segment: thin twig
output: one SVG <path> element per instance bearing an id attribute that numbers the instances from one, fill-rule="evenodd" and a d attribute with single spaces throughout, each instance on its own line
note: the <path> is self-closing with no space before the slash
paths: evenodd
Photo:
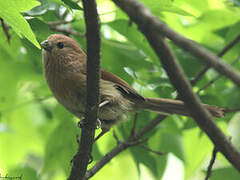
<path id="1" fill-rule="evenodd" d="M 133 125 L 131 129 L 131 133 L 129 134 L 134 135 L 136 130 L 136 125 L 138 114 L 139 113 L 135 113 L 134 116 Z"/>
<path id="2" fill-rule="evenodd" d="M 85 37 L 85 34 L 82 34 L 70 28 L 66 28 L 68 29 L 56 26 L 49 26 L 52 31 L 60 32 L 66 35 L 71 35 L 69 34 L 81 37 Z"/>
<path id="3" fill-rule="evenodd" d="M 10 41 L 11 37 L 8 31 L 9 27 L 7 27 L 7 26 L 2 18 L 0 18 L 0 20 L 3 31 L 5 34 L 7 38 L 9 45 L 10 43 Z"/>
<path id="4" fill-rule="evenodd" d="M 109 152 L 100 160 L 89 170 L 87 172 L 85 176 L 85 179 L 91 178 L 94 175 L 102 168 L 112 159 L 120 153 L 129 147 L 137 145 L 137 143 L 133 143 L 133 142 L 137 142 L 143 135 L 147 133 L 153 129 L 167 117 L 163 115 L 158 115 L 158 116 L 143 127 L 134 134 L 136 135 L 132 136 L 130 135 L 126 140 L 120 143 Z"/>
<path id="5" fill-rule="evenodd" d="M 239 72 L 234 69 L 228 64 L 222 61 L 220 61 L 218 57 L 209 51 L 200 46 L 193 41 L 190 40 L 182 36 L 171 29 L 164 24 L 162 24 L 162 30 L 161 32 L 174 42 L 181 48 L 187 51 L 194 56 L 198 58 L 196 59 L 205 63 L 209 66 L 213 68 L 219 73 L 227 77 L 233 81 L 236 85 L 240 86 L 240 77 Z"/>
<path id="6" fill-rule="evenodd" d="M 217 56 L 220 57 L 221 57 L 232 48 L 238 43 L 239 43 L 240 39 L 240 35 L 238 35 L 235 39 L 230 42 L 229 41 L 229 45 L 228 43 L 225 48 L 224 48 L 219 52 Z"/>
<path id="7" fill-rule="evenodd" d="M 91 156 L 92 146 L 94 139 L 95 131 L 98 114 L 99 94 L 100 65 L 100 48 L 101 42 L 100 37 L 98 17 L 97 9 L 95 0 L 83 0 L 84 12 L 84 16 L 86 24 L 87 34 L 86 33 L 87 39 L 87 91 L 92 93 L 87 93 L 87 97 L 85 117 L 85 121 L 86 123 L 82 129 L 81 137 L 79 145 L 77 154 L 73 158 L 73 164 L 71 172 L 68 180 L 81 180 L 84 178 L 87 168 Z"/>
<path id="8" fill-rule="evenodd" d="M 126 145 L 130 146 L 134 146 L 137 145 L 142 144 L 148 141 L 149 137 L 142 139 L 140 138 L 142 137 L 136 138 L 134 136 L 130 136 L 130 140 L 127 142 L 123 142 L 127 144 Z"/>
<path id="9" fill-rule="evenodd" d="M 119 139 L 115 131 L 113 129 L 113 136 L 117 143 L 118 144 L 120 144 L 121 141 Z"/>
<path id="10" fill-rule="evenodd" d="M 215 55 L 206 49 L 202 47 L 195 42 L 181 35 L 170 28 L 163 22 L 158 19 L 160 18 L 152 16 L 152 13 L 147 9 L 139 5 L 141 3 L 136 3 L 136 0 L 111 0 L 114 2 L 122 9 L 126 12 L 130 12 L 131 10 L 131 14 L 127 13 L 132 20 L 136 22 L 135 20 L 138 19 L 139 23 L 143 25 L 144 26 L 146 30 L 144 31 L 149 32 L 154 31 L 157 35 L 158 36 L 164 36 L 168 38 L 181 48 L 188 52 L 194 56 L 200 61 L 205 63 L 205 64 L 209 65 L 213 68 L 219 73 L 227 77 L 231 80 L 237 85 L 240 86 L 240 76 L 239 72 L 234 69 L 228 64 L 222 61 L 219 61 L 219 58 Z M 131 6 L 128 5 L 131 4 Z"/>
<path id="11" fill-rule="evenodd" d="M 200 89 L 195 93 L 198 94 L 203 90 L 207 88 L 211 85 L 221 77 L 223 76 L 220 74 L 217 75 L 217 76 L 207 83 L 200 88 Z M 240 56 L 236 58 L 231 64 L 232 65 L 236 64 L 239 60 L 240 58 Z"/>
<path id="12" fill-rule="evenodd" d="M 217 153 L 218 152 L 216 148 L 217 147 L 215 147 L 212 153 L 212 157 L 208 167 L 207 173 L 205 179 L 206 180 L 208 180 L 211 174 L 213 166 L 215 162 Z"/>
<path id="13" fill-rule="evenodd" d="M 57 21 L 51 21 L 47 22 L 47 25 L 52 26 L 56 26 L 61 25 L 68 24 L 72 22 L 74 21 L 71 21 L 59 20 Z"/>
<path id="14" fill-rule="evenodd" d="M 150 152 L 158 155 L 163 155 L 167 153 L 164 152 L 156 151 L 151 149 L 148 147 L 144 145 L 140 145 L 138 146 Z"/>
<path id="15" fill-rule="evenodd" d="M 240 35 L 238 35 L 235 39 L 225 46 L 217 55 L 219 57 L 221 57 L 226 53 L 237 44 L 240 40 Z M 191 83 L 193 87 L 202 77 L 209 69 L 211 67 L 208 65 L 206 66 L 196 75 L 194 79 L 191 80 Z"/>
<path id="16" fill-rule="evenodd" d="M 225 108 L 224 112 L 225 110 L 225 113 L 231 113 L 235 112 L 240 111 L 240 107 L 237 107 L 233 108 Z"/>
<path id="17" fill-rule="evenodd" d="M 133 21 L 137 24 L 139 29 L 145 36 L 149 42 L 151 46 L 160 59 L 163 66 L 167 73 L 169 78 L 183 100 L 190 112 L 192 116 L 198 125 L 209 137 L 218 149 L 232 164 L 236 169 L 240 170 L 240 154 L 223 133 L 213 120 L 211 116 L 207 110 L 201 105 L 198 97 L 193 93 L 191 85 L 184 74 L 183 71 L 178 62 L 177 59 L 161 35 L 164 35 L 175 42 L 178 45 L 184 49 L 190 52 L 197 57 L 201 58 L 208 64 L 212 66 L 220 73 L 228 77 L 233 80 L 236 84 L 240 86 L 240 76 L 231 66 L 219 61 L 217 57 L 203 48 L 198 45 L 175 32 L 164 24 L 165 23 L 160 22 L 158 18 L 153 16 L 151 12 L 142 4 L 135 0 L 113 0 L 115 4 L 119 6 L 122 10 L 126 12 L 131 19 Z"/>

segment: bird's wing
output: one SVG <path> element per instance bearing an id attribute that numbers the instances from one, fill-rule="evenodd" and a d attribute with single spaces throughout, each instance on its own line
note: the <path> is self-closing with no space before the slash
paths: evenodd
<path id="1" fill-rule="evenodd" d="M 143 100 L 145 100 L 146 99 L 142 96 L 126 82 L 120 78 L 111 73 L 107 72 L 108 71 L 101 70 L 101 78 L 104 80 L 109 81 L 114 83 L 117 90 L 118 90 L 124 95 L 132 99 Z"/>

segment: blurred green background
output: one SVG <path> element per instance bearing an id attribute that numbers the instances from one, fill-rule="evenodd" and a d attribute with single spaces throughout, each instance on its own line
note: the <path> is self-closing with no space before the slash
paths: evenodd
<path id="1" fill-rule="evenodd" d="M 81 2 L 70 0 L 0 0 L 0 16 L 1 20 L 0 39 L 0 176 L 23 176 L 23 180 L 62 180 L 68 177 L 71 166 L 70 162 L 77 149 L 76 136 L 80 134 L 77 124 L 78 120 L 57 103 L 48 88 L 42 74 L 41 53 L 38 42 L 45 40 L 52 33 L 62 33 L 72 36 L 84 49 L 86 48 L 85 27 Z M 165 152 L 167 153 L 161 156 L 154 154 L 139 147 L 133 147 L 122 153 L 115 158 L 96 174 L 92 179 L 96 180 L 109 179 L 122 180 L 126 179 L 155 180 L 200 180 L 204 179 L 207 167 L 211 157 L 213 146 L 207 136 L 200 130 L 192 119 L 175 115 L 169 117 L 148 134 L 149 140 L 144 144 L 154 150 Z M 156 56 L 147 41 L 125 14 L 109 0 L 97 0 L 101 23 L 102 51 L 102 67 L 106 70 L 118 75 L 129 83 L 144 96 L 153 97 L 176 98 L 177 94 L 169 81 Z M 153 14 L 166 23 L 176 31 L 200 44 L 212 52 L 217 53 L 240 34 L 240 0 L 139 0 L 151 10 Z M 222 77 L 213 84 L 199 93 L 202 102 L 229 108 L 240 107 L 240 91 L 227 79 Z M 217 123 L 226 134 L 232 137 L 233 144 L 240 150 L 240 113 L 234 112 L 221 119 L 216 119 Z M 240 180 L 240 175 L 222 155 L 218 154 L 210 180 Z M 174 52 L 177 56 L 188 78 L 193 79 L 203 66 L 193 57 L 169 41 Z M 94 145 L 93 152 L 94 160 L 90 167 L 117 144 L 110 131 Z M 128 121 L 113 128 L 121 140 L 129 135 L 132 125 L 133 115 L 129 115 Z M 138 114 L 137 128 L 141 127 L 155 117 L 156 113 L 143 111 Z M 215 71 L 209 70 L 203 78 L 194 87 L 194 91 L 198 91 L 202 86 L 218 75 Z M 226 63 L 230 63 L 239 56 L 240 44 L 234 46 L 223 58 Z M 234 68 L 239 69 L 240 63 L 235 63 Z"/>

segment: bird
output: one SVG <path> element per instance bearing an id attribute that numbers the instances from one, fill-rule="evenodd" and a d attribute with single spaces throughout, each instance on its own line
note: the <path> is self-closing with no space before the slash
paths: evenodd
<path id="1" fill-rule="evenodd" d="M 43 71 L 47 84 L 58 102 L 76 117 L 81 118 L 85 113 L 87 89 L 86 83 L 87 77 L 87 56 L 78 43 L 70 37 L 60 34 L 53 34 L 41 43 L 42 51 L 42 57 Z M 109 129 L 112 125 L 116 124 L 126 118 L 126 114 L 129 112 L 137 112 L 141 110 L 147 110 L 170 115 L 175 114 L 191 117 L 191 113 L 185 105 L 183 101 L 163 98 L 148 98 L 141 95 L 125 81 L 119 77 L 102 69 L 100 71 L 100 82 L 99 86 L 100 98 L 98 119 L 103 129 Z M 213 105 L 203 104 L 204 107 L 209 111 L 212 116 L 219 117 L 224 117 L 224 109 Z"/>

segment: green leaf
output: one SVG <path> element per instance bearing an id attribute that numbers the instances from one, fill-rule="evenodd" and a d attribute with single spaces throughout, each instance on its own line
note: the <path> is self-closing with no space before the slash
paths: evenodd
<path id="1" fill-rule="evenodd" d="M 232 11 L 226 10 L 208 10 L 210 11 L 206 11 L 203 15 L 198 18 L 200 23 L 202 23 L 204 24 L 206 29 L 217 29 L 222 28 L 235 23 L 240 19 L 239 16 L 239 12 L 237 13 L 233 13 Z M 213 23 L 214 21 L 214 25 Z"/>
<path id="2" fill-rule="evenodd" d="M 104 59 L 103 63 L 102 64 L 105 70 L 107 70 L 119 76 L 123 79 L 130 83 L 133 81 L 133 77 L 132 77 L 123 69 L 127 67 L 130 68 L 133 72 L 140 69 L 147 69 L 151 67 L 151 64 L 145 60 L 145 56 L 137 50 L 134 46 L 124 43 L 103 39 L 102 44 L 102 59 Z"/>
<path id="3" fill-rule="evenodd" d="M 225 40 L 226 38 L 226 44 L 230 43 L 232 41 L 238 36 L 239 36 L 240 20 L 239 21 L 230 27 L 228 32 L 227 32 L 226 36 Z M 233 51 L 234 50 L 238 56 L 239 54 L 240 43 L 239 42 L 231 49 Z"/>
<path id="4" fill-rule="evenodd" d="M 191 128 L 193 129 L 185 130 L 183 133 L 184 143 L 184 147 L 185 167 L 185 173 L 187 178 L 193 176 L 200 167 L 205 158 L 210 154 L 213 148 L 212 144 L 208 138 L 205 134 L 201 135 L 200 136 L 201 130 L 198 128 Z"/>
<path id="5" fill-rule="evenodd" d="M 240 126 L 240 114 L 239 112 L 235 114 L 234 115 L 230 121 L 228 125 L 228 132 L 231 136 L 232 140 L 231 138 L 231 141 L 238 150 L 240 150 L 240 130 L 239 132 Z"/>
<path id="6" fill-rule="evenodd" d="M 233 87 L 231 88 L 230 88 L 227 90 L 229 95 L 226 101 L 227 101 L 229 107 L 239 107 L 240 103 L 238 99 L 240 96 L 239 88 L 237 87 Z"/>
<path id="7" fill-rule="evenodd" d="M 190 78 L 194 77 L 201 67 L 203 67 L 203 63 L 202 65 L 196 58 L 192 56 L 188 53 L 187 53 L 181 49 L 177 47 L 173 46 L 174 51 L 175 49 L 175 54 L 176 54 L 179 61 L 181 65 L 184 70 L 185 74 Z"/>
<path id="8" fill-rule="evenodd" d="M 183 140 L 181 132 L 180 126 L 182 126 L 182 121 L 177 117 L 179 116 L 168 116 L 159 126 L 162 128 L 157 130 L 156 132 L 149 141 L 150 144 L 153 148 L 166 153 L 172 153 L 177 157 L 184 162 L 185 158 L 184 157 L 183 144 Z"/>
<path id="9" fill-rule="evenodd" d="M 228 168 L 219 168 L 212 171 L 211 176 L 211 180 L 236 180 L 240 179 L 240 175 L 238 171 L 235 169 L 231 167 L 226 167 Z"/>
<path id="10" fill-rule="evenodd" d="M 176 6 L 172 0 L 150 0 L 152 1 L 146 0 L 141 0 L 144 4 L 145 5 L 151 10 L 153 14 L 160 16 L 162 12 L 169 12 L 174 13 L 185 16 L 193 16 L 192 14 L 186 11 L 181 8 Z"/>
<path id="11" fill-rule="evenodd" d="M 135 161 L 138 168 L 138 172 L 140 173 L 140 164 L 142 163 L 151 170 L 151 171 L 156 178 L 160 176 L 159 171 L 158 173 L 157 163 L 156 159 L 153 157 L 151 153 L 139 147 L 134 147 L 130 149 L 130 151 Z"/>
<path id="12" fill-rule="evenodd" d="M 1 157 L 0 162 L 4 168 L 9 168 L 21 163 L 28 164 L 27 161 L 30 155 L 35 155 L 39 156 L 41 154 L 42 148 L 44 144 L 42 140 L 39 135 L 38 129 L 39 127 L 39 123 L 42 123 L 42 115 L 37 106 L 33 107 L 30 103 L 27 107 L 25 103 L 25 107 L 24 105 L 12 107 L 12 110 L 7 111 L 3 115 L 3 120 L 7 125 L 8 118 L 11 118 L 11 124 L 8 124 L 10 130 L 4 133 L 1 133 L 0 140 L 0 155 Z M 40 168 L 41 165 L 38 162 L 36 168 Z M 16 147 L 19 149 L 16 151 Z M 21 142 L 21 145 L 18 143 Z M 33 164 L 33 161 L 30 162 Z"/>
<path id="13" fill-rule="evenodd" d="M 70 161 L 72 160 L 73 156 L 77 151 L 77 143 L 76 139 L 77 133 L 77 128 L 75 123 L 70 119 L 68 119 L 64 118 L 52 133 L 49 138 L 46 145 L 44 163 L 43 173 L 45 173 L 49 171 L 52 171 L 58 168 L 62 169 L 67 175 L 70 171 Z"/>
<path id="14" fill-rule="evenodd" d="M 51 1 L 59 4 L 65 6 L 70 7 L 68 8 L 79 10 L 83 10 L 83 8 L 82 8 L 78 5 L 79 4 L 71 0 L 49 0 Z"/>
<path id="15" fill-rule="evenodd" d="M 60 0 L 65 3 L 63 4 L 65 4 L 70 7 L 70 8 L 79 10 L 83 10 L 83 8 L 82 8 L 75 2 L 71 0 Z"/>
<path id="16" fill-rule="evenodd" d="M 25 37 L 37 47 L 40 48 L 40 46 L 35 37 L 35 36 L 26 20 L 24 18 L 20 13 L 20 12 L 28 10 L 36 6 L 40 3 L 34 0 L 24 0 L 22 4 L 21 5 L 20 1 L 14 0 L 10 1 L 0 1 L 0 17 L 10 25 L 13 29 L 20 37 L 24 36 Z M 19 7 L 14 4 L 19 4 Z M 25 4 L 27 8 L 24 7 Z"/>
<path id="17" fill-rule="evenodd" d="M 27 166 L 19 166 L 15 168 L 10 170 L 7 175 L 8 175 L 9 179 L 17 179 L 32 180 L 40 180 L 40 179 L 35 169 L 32 168 Z M 10 178 L 12 177 L 20 177 L 18 178 Z M 6 179 L 8 179 L 7 177 Z M 21 177 L 23 178 L 20 178 Z"/>
<path id="18" fill-rule="evenodd" d="M 196 0 L 183 0 L 181 1 L 175 0 L 173 1 L 172 1 L 175 6 L 180 7 L 185 10 L 189 13 L 193 14 L 194 15 L 198 15 L 205 11 L 209 9 L 209 3 L 208 1 L 210 0 L 200 0 L 202 1 Z"/>
<path id="19" fill-rule="evenodd" d="M 129 25 L 129 22 L 125 20 L 119 20 L 109 23 L 108 24 L 108 25 L 119 33 L 124 36 L 132 43 L 138 48 L 142 50 L 145 54 L 148 57 L 156 62 L 158 61 L 158 59 L 156 55 L 152 49 L 151 48 L 146 39 L 138 30 L 135 24 L 133 24 Z"/>
<path id="20" fill-rule="evenodd" d="M 46 39 L 47 39 L 48 36 L 54 33 L 50 30 L 49 26 L 37 18 L 32 18 L 34 19 L 29 20 L 29 23 L 31 27 L 37 38 L 40 42 Z"/>
<path id="21" fill-rule="evenodd" d="M 238 7 L 240 7 L 240 0 L 229 0 L 229 3 L 234 3 L 232 4 Z M 227 0 L 227 2 L 228 2 L 228 1 Z"/>
<path id="22" fill-rule="evenodd" d="M 18 11 L 19 12 L 25 12 L 31 9 L 36 6 L 40 5 L 40 3 L 38 1 L 34 0 L 20 0 L 22 1 L 16 0 L 9 0 L 11 1 L 7 1 L 7 3 L 10 9 L 11 8 L 12 8 Z"/>
<path id="23" fill-rule="evenodd" d="M 177 134 L 168 133 L 164 133 L 161 135 L 161 139 L 159 139 L 161 142 L 159 146 L 159 149 L 164 152 L 171 152 L 177 156 L 180 160 L 184 161 L 183 147 L 182 144 L 183 141 L 181 135 Z"/>
<path id="24" fill-rule="evenodd" d="M 31 16 L 37 16 L 44 15 L 44 14 L 49 12 L 50 11 L 57 11 L 59 8 L 59 4 L 57 3 L 51 2 L 47 0 L 37 0 L 42 3 L 40 4 L 42 5 L 37 6 L 26 12 L 25 13 Z M 55 13 L 55 17 L 57 14 L 59 13 Z"/>

